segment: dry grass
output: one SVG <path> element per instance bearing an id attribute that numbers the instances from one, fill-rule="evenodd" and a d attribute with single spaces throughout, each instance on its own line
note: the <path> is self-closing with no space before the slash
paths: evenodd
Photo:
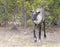
<path id="1" fill-rule="evenodd" d="M 47 38 L 45 39 L 44 40 L 43 33 L 42 31 L 42 37 L 41 42 L 39 42 L 35 43 L 33 39 L 33 34 L 31 29 L 29 28 L 26 29 L 26 30 L 22 28 L 21 28 L 18 30 L 7 30 L 7 28 L 1 28 L 0 26 L 0 47 L 60 47 L 60 28 L 57 28 L 46 30 L 50 32 L 47 32 Z M 25 31 L 26 31 L 26 32 L 25 33 Z M 51 31 L 52 31 L 52 32 L 51 33 Z"/>

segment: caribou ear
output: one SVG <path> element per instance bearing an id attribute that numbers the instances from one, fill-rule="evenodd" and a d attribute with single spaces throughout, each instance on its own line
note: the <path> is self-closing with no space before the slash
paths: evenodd
<path id="1" fill-rule="evenodd" d="M 32 13 L 35 12 L 31 10 L 30 12 Z"/>
<path id="2" fill-rule="evenodd" d="M 30 12 L 34 13 L 35 11 L 33 8 Z"/>

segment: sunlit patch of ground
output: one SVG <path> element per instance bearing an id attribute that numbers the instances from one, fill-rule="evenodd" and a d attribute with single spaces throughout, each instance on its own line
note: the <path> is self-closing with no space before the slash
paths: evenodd
<path id="1" fill-rule="evenodd" d="M 22 28 L 21 28 L 18 30 L 7 30 L 7 28 L 3 29 L 5 28 L 1 29 L 3 28 L 0 28 L 0 47 L 60 47 L 60 27 L 56 28 L 50 29 L 47 30 L 47 38 L 45 39 L 44 40 L 43 33 L 42 31 L 42 38 L 40 42 L 35 43 L 33 39 L 33 33 L 31 29 L 27 28 L 26 30 Z"/>

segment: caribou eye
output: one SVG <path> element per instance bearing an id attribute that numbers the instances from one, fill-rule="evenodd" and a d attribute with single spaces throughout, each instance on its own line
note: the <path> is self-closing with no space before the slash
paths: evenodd
<path id="1" fill-rule="evenodd" d="M 40 12 L 41 11 L 37 12 L 40 13 Z"/>

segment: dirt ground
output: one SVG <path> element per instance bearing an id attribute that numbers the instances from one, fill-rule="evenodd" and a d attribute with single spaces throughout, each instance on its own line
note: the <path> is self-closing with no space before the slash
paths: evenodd
<path id="1" fill-rule="evenodd" d="M 47 29 L 46 28 L 47 34 L 47 38 L 45 40 L 43 36 L 43 30 L 42 33 L 42 38 L 40 42 L 36 42 L 36 44 L 33 39 L 33 33 L 31 28 L 23 29 L 25 28 L 18 28 L 18 30 L 10 30 L 12 29 L 5 27 L 7 28 L 3 27 L 5 28 L 0 27 L 0 47 L 60 47 L 60 27 L 54 27 Z"/>

